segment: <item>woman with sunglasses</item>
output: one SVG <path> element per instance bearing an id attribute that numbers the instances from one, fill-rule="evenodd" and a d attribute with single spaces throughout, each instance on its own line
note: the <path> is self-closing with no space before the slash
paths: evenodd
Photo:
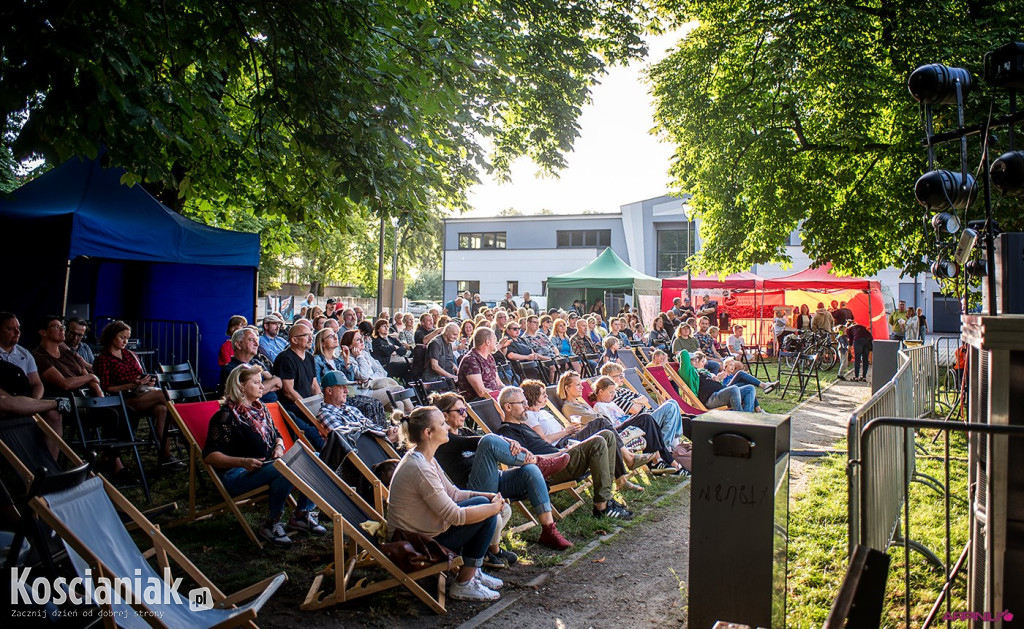
<path id="1" fill-rule="evenodd" d="M 510 500 L 529 499 L 536 517 L 542 527 L 539 543 L 555 550 L 562 550 L 572 547 L 572 543 L 565 539 L 557 529 L 553 518 L 546 478 L 564 469 L 569 459 L 567 453 L 539 458 L 524 449 L 519 443 L 494 434 L 480 435 L 466 426 L 468 407 L 463 397 L 453 392 L 432 396 L 430 402 L 443 413 L 449 434 L 448 442 L 438 447 L 435 457 L 455 485 L 476 491 L 498 493 Z M 500 532 L 509 517 L 503 515 L 501 525 L 497 529 L 484 563 L 487 567 L 498 568 L 514 564 L 518 559 L 515 553 L 499 548 Z M 499 469 L 499 463 L 509 467 L 503 471 Z"/>

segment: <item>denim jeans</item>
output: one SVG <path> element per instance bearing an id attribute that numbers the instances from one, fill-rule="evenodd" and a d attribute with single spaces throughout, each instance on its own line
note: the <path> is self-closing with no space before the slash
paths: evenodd
<path id="1" fill-rule="evenodd" d="M 731 378 L 726 380 L 726 384 L 737 385 L 752 385 L 758 387 L 763 383 L 759 379 L 744 371 L 737 371 Z"/>
<path id="2" fill-rule="evenodd" d="M 509 500 L 529 499 L 534 508 L 535 513 L 540 514 L 552 511 L 546 482 L 539 468 L 535 464 L 521 465 L 525 459 L 525 450 L 515 457 L 511 453 L 510 443 L 499 436 L 490 434 L 481 438 L 474 456 L 473 465 L 468 481 L 468 488 L 477 491 L 494 493 L 499 492 Z M 499 463 L 511 466 L 521 466 L 502 471 L 497 468 Z"/>
<path id="3" fill-rule="evenodd" d="M 678 441 L 682 433 L 682 428 L 681 411 L 678 403 L 673 400 L 668 400 L 656 408 L 648 412 L 654 419 L 661 431 L 662 439 L 666 444 L 673 445 Z"/>
<path id="4" fill-rule="evenodd" d="M 268 510 L 268 522 L 278 522 L 283 512 L 286 499 L 293 489 L 291 484 L 275 467 L 271 462 L 267 461 L 258 469 L 251 473 L 240 467 L 227 469 L 221 475 L 222 484 L 233 497 L 252 490 L 263 485 L 269 485 Z M 297 511 L 308 511 L 313 509 L 313 502 L 304 495 L 297 499 Z"/>
<path id="5" fill-rule="evenodd" d="M 671 446 L 664 441 L 661 430 L 655 419 L 648 413 L 643 413 L 625 420 L 618 427 L 619 431 L 630 426 L 635 426 L 644 431 L 647 445 L 644 449 L 645 453 L 658 452 L 661 456 L 662 460 L 666 462 L 672 462 Z"/>
<path id="6" fill-rule="evenodd" d="M 319 432 L 317 428 L 305 420 L 304 416 L 299 412 L 295 404 L 290 402 L 282 402 L 282 406 L 289 414 L 294 421 L 297 427 L 301 430 L 315 450 L 319 452 L 325 444 L 325 441 Z"/>
<path id="7" fill-rule="evenodd" d="M 749 412 L 753 412 L 756 406 L 756 388 L 752 385 L 732 385 L 726 387 L 709 397 L 707 405 L 710 408 L 725 405 L 731 410 L 737 410 Z"/>
<path id="8" fill-rule="evenodd" d="M 483 559 L 491 543 L 497 523 L 498 515 L 493 515 L 477 523 L 454 526 L 433 538 L 439 543 L 461 554 L 464 561 L 464 565 L 479 568 L 483 563 Z M 456 503 L 461 507 L 484 505 L 489 504 L 490 500 L 481 496 L 477 496 Z"/>
<path id="9" fill-rule="evenodd" d="M 705 368 L 712 374 L 717 375 L 721 371 L 722 365 L 720 361 L 713 359 L 708 358 Z"/>

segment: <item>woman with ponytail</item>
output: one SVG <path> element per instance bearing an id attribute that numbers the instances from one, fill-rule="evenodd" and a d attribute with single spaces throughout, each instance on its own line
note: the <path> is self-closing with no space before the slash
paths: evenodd
<path id="1" fill-rule="evenodd" d="M 436 450 L 450 439 L 443 413 L 433 405 L 415 408 L 410 414 L 400 414 L 402 437 L 410 447 L 396 468 L 390 487 L 388 503 L 388 523 L 392 530 L 402 530 L 430 537 L 461 554 L 464 562 L 448 593 L 455 600 L 493 601 L 501 597 L 498 591 L 504 584 L 501 580 L 486 574 L 480 569 L 493 537 L 504 502 L 500 493 L 462 490 L 454 486 L 444 473 L 435 457 Z"/>

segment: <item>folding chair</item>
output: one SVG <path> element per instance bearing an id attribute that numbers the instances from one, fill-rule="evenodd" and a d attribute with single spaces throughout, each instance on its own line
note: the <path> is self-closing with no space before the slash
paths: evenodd
<path id="1" fill-rule="evenodd" d="M 550 384 L 550 380 L 547 368 L 542 366 L 538 360 L 528 360 L 520 361 L 510 360 L 513 369 L 522 380 L 531 379 L 538 380 L 546 384 Z"/>
<path id="2" fill-rule="evenodd" d="M 409 387 L 400 391 L 394 392 L 387 390 L 386 395 L 393 409 L 397 409 L 401 408 L 400 402 L 407 400 L 413 400 L 413 404 L 418 404 L 419 400 L 415 388 Z"/>
<path id="3" fill-rule="evenodd" d="M 168 364 L 159 364 L 158 369 L 160 373 L 165 374 L 190 373 L 196 380 L 195 372 L 190 362 L 184 362 L 186 363 Z"/>
<path id="4" fill-rule="evenodd" d="M 29 504 L 37 516 L 63 539 L 78 575 L 88 579 L 88 570 L 94 583 L 99 579 L 114 579 L 130 592 L 130 604 L 117 599 L 100 605 L 106 627 L 147 627 L 151 623 L 172 627 L 228 627 L 253 624 L 260 609 L 288 578 L 283 572 L 226 597 L 163 533 L 102 477 L 92 477 L 73 488 L 32 498 Z M 212 609 L 192 611 L 189 597 L 177 592 L 162 577 L 169 577 L 172 560 L 200 587 L 208 588 Z M 151 552 L 165 575 L 157 573 L 137 546 L 117 515 L 115 506 L 129 517 L 152 546 Z M 143 593 L 134 588 L 140 583 L 159 591 Z M 255 596 L 254 600 L 240 607 L 235 604 Z"/>
<path id="5" fill-rule="evenodd" d="M 190 387 L 182 389 L 173 389 L 165 388 L 164 391 L 167 401 L 184 403 L 195 402 L 206 402 L 206 397 L 201 388 L 197 387 Z"/>
<path id="6" fill-rule="evenodd" d="M 706 407 L 679 376 L 671 369 L 659 366 L 649 366 L 645 367 L 645 371 L 661 395 L 668 399 L 676 401 L 683 413 L 693 416 L 702 414 L 708 411 Z"/>
<path id="7" fill-rule="evenodd" d="M 384 524 L 383 515 L 368 504 L 350 487 L 345 483 L 304 444 L 298 443 L 273 463 L 275 467 L 300 491 L 314 502 L 322 514 L 333 521 L 334 561 L 317 574 L 301 606 L 302 610 L 317 610 L 396 587 L 403 586 L 437 613 L 445 613 L 445 572 L 454 567 L 461 566 L 462 558 L 456 558 L 452 565 L 442 562 L 416 572 L 406 573 L 383 554 L 376 543 L 361 526 L 366 523 Z M 370 581 L 366 578 L 354 579 L 354 571 L 358 568 L 382 568 L 391 576 L 381 581 Z M 417 581 L 436 575 L 438 579 L 437 596 L 432 596 Z M 324 577 L 334 577 L 334 591 L 324 591 Z"/>
<path id="8" fill-rule="evenodd" d="M 326 438 L 328 430 L 316 416 L 323 403 L 323 395 L 315 395 L 303 399 L 295 404 L 296 409 L 303 417 L 305 421 L 317 428 L 321 436 Z M 282 418 L 289 427 L 292 432 L 312 447 L 309 443 L 303 432 L 298 428 L 293 419 L 287 412 L 282 412 Z"/>
<path id="9" fill-rule="evenodd" d="M 421 398 L 424 403 L 428 403 L 430 397 L 434 392 L 442 393 L 455 390 L 455 383 L 449 378 L 442 378 L 441 380 L 431 381 L 421 381 L 419 386 L 422 394 Z"/>
<path id="10" fill-rule="evenodd" d="M 480 428 L 483 432 L 496 434 L 502 422 L 502 415 L 496 401 L 492 399 L 486 400 L 477 400 L 468 404 L 468 415 Z M 582 506 L 584 502 L 577 489 L 579 482 L 573 480 L 548 486 L 550 496 L 560 491 L 566 491 L 574 498 L 574 502 L 568 507 L 560 511 L 552 505 L 552 513 L 554 518 L 558 520 L 563 519 Z M 533 515 L 522 501 L 516 501 L 515 505 L 527 520 L 526 524 L 513 528 L 512 532 L 520 532 L 539 524 Z M 584 489 L 581 485 L 578 489 Z"/>
<path id="11" fill-rule="evenodd" d="M 798 401 L 802 401 L 813 378 L 816 387 L 812 394 L 816 393 L 819 399 L 823 401 L 819 375 L 820 356 L 816 354 L 806 354 L 800 351 L 796 356 L 792 367 L 783 368 L 783 362 L 780 358 L 777 374 L 780 381 L 782 376 L 788 376 L 779 397 L 784 400 L 794 377 L 798 380 L 796 384 L 799 391 Z"/>
<path id="12" fill-rule="evenodd" d="M 155 374 L 156 381 L 161 387 L 167 390 L 190 388 L 199 388 L 199 383 L 194 375 L 190 372 L 178 372 L 176 373 L 159 373 Z"/>
<path id="13" fill-rule="evenodd" d="M 645 397 L 651 405 L 652 408 L 657 408 L 662 401 L 653 396 L 648 389 L 645 379 L 642 374 L 644 369 L 626 368 L 623 373 L 624 379 L 633 391 Z"/>
<path id="14" fill-rule="evenodd" d="M 770 379 L 769 363 L 761 347 L 757 345 L 751 346 L 743 345 L 740 354 L 740 359 L 747 369 L 748 372 L 756 378 L 760 378 L 759 372 L 763 369 L 764 373 L 764 380 Z"/>
<path id="15" fill-rule="evenodd" d="M 172 526 L 187 522 L 192 522 L 209 518 L 225 511 L 230 511 L 238 521 L 249 539 L 259 547 L 263 548 L 263 543 L 255 533 L 241 512 L 240 507 L 252 504 L 266 497 L 270 485 L 265 485 L 233 497 L 227 490 L 215 470 L 204 461 L 203 452 L 206 442 L 211 418 L 220 408 L 219 402 L 209 401 L 195 403 L 177 404 L 168 402 L 169 415 L 179 426 L 189 445 L 189 511 L 186 517 L 173 523 Z M 202 510 L 197 510 L 197 492 L 198 472 L 196 464 L 197 460 L 222 498 L 222 502 Z M 282 438 L 288 443 L 291 439 L 282 433 Z"/>
<path id="16" fill-rule="evenodd" d="M 131 450 L 136 464 L 141 486 L 147 503 L 152 500 L 148 482 L 142 462 L 139 447 L 156 446 L 156 430 L 150 417 L 150 429 L 154 437 L 153 441 L 137 440 L 122 393 L 101 397 L 92 397 L 72 396 L 72 411 L 79 437 L 79 443 L 84 453 L 92 447 L 108 448 L 112 450 L 127 449 Z M 114 432 L 124 431 L 127 436 L 127 441 L 116 438 L 104 438 L 103 428 L 93 423 L 88 428 L 82 418 L 83 412 L 89 419 L 95 419 L 95 415 L 111 413 L 115 416 Z M 95 434 L 94 438 L 89 438 L 86 430 L 92 430 Z"/>

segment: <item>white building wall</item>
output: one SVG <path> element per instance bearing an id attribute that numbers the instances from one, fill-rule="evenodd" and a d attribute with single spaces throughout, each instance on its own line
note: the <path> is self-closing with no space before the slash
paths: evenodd
<path id="1" fill-rule="evenodd" d="M 480 281 L 480 295 L 485 300 L 499 300 L 504 297 L 507 281 L 518 281 L 519 295 L 528 291 L 533 298 L 542 296 L 542 283 L 550 276 L 574 271 L 595 259 L 602 250 L 593 248 L 567 248 L 561 249 L 454 250 L 445 251 L 445 279 L 449 281 Z"/>

